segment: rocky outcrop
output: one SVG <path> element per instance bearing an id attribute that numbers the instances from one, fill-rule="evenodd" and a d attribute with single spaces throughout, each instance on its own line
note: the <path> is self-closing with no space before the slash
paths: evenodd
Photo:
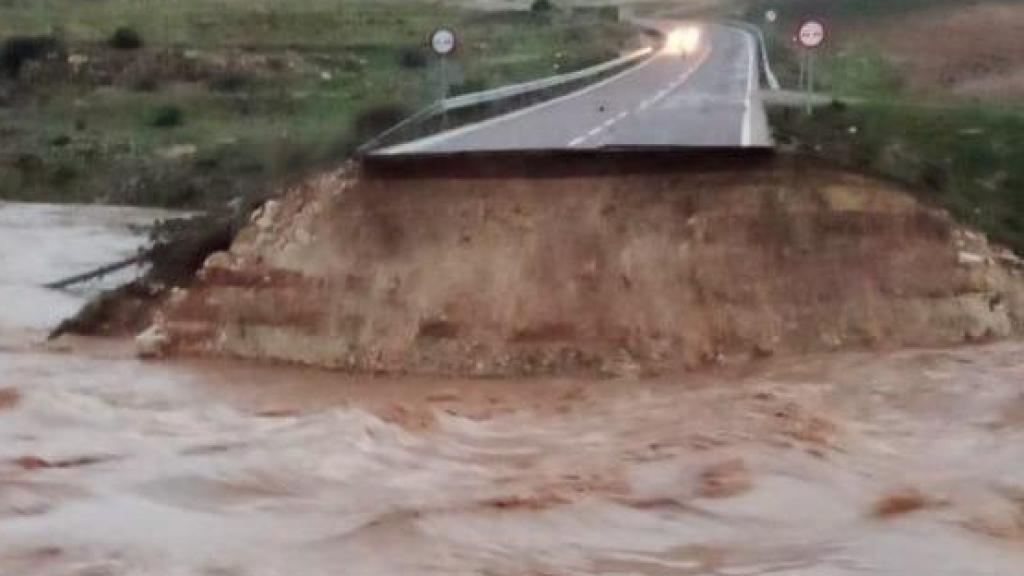
<path id="1" fill-rule="evenodd" d="M 157 319 L 161 348 L 190 353 L 223 354 L 361 371 L 497 374 L 576 371 L 640 373 L 762 356 L 846 349 L 938 345 L 1011 337 L 1024 328 L 1024 295 L 1020 260 L 890 184 L 828 168 L 809 169 L 793 161 L 781 160 L 757 167 L 606 175 L 386 179 L 361 176 L 353 167 L 313 179 L 260 209 L 229 251 L 210 256 L 193 287 L 172 297 Z"/>

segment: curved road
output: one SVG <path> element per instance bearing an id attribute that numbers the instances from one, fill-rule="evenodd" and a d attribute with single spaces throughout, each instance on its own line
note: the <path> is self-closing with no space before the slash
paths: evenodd
<path id="1" fill-rule="evenodd" d="M 383 155 L 503 151 L 559 150 L 643 147 L 769 147 L 771 142 L 764 109 L 759 96 L 758 43 L 751 33 L 726 25 L 705 23 L 698 25 L 702 31 L 700 45 L 691 54 L 681 55 L 662 52 L 623 72 L 573 93 L 505 115 L 375 152 Z M 654 24 L 665 33 L 690 23 L 659 22 Z"/>

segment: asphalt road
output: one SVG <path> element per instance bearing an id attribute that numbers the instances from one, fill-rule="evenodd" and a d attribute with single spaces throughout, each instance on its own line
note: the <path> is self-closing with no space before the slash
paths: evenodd
<path id="1" fill-rule="evenodd" d="M 661 52 L 623 72 L 573 93 L 508 114 L 404 144 L 380 150 L 375 154 L 448 153 L 480 151 L 589 150 L 614 147 L 768 147 L 771 141 L 759 90 L 759 54 L 755 37 L 745 31 L 722 24 L 701 23 L 701 43 L 692 53 L 684 55 Z M 667 32 L 683 23 L 658 22 L 657 26 Z"/>

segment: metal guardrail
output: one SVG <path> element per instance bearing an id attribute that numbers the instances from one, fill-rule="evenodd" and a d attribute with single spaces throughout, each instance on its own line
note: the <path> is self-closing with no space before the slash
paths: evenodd
<path id="1" fill-rule="evenodd" d="M 562 86 L 596 76 L 641 60 L 654 52 L 653 47 L 646 47 L 609 61 L 570 73 L 547 77 L 533 81 L 509 85 L 489 90 L 461 95 L 438 101 L 421 109 L 409 117 L 358 147 L 358 153 L 366 153 L 376 148 L 389 137 L 407 127 L 447 112 L 526 95 Z"/>
<path id="2" fill-rule="evenodd" d="M 536 80 L 453 97 L 441 100 L 425 107 L 358 147 L 358 153 L 363 154 L 374 150 L 389 137 L 410 126 L 450 111 L 462 109 L 543 91 L 593 77 L 640 60 L 654 53 L 654 48 L 646 47 L 615 59 L 587 68 L 573 72 L 544 78 Z M 780 91 L 780 85 L 771 67 L 764 33 L 757 25 L 737 20 L 729 20 L 724 23 L 746 31 L 756 36 L 760 46 L 761 60 L 766 80 L 773 91 Z M 632 23 L 640 28 L 657 33 L 661 33 L 655 20 L 641 19 L 632 19 Z"/>
<path id="3" fill-rule="evenodd" d="M 755 35 L 759 41 L 762 63 L 766 79 L 770 88 L 774 91 L 780 90 L 780 85 L 771 67 L 768 54 L 766 38 L 762 29 L 756 25 L 746 22 L 735 20 L 729 20 L 725 23 L 747 31 Z"/>
<path id="4" fill-rule="evenodd" d="M 389 137 L 399 132 L 407 127 L 444 113 L 441 100 L 421 109 L 415 113 L 362 144 L 357 149 L 357 154 L 363 154 L 376 148 Z"/>
<path id="5" fill-rule="evenodd" d="M 490 90 L 457 96 L 443 100 L 440 104 L 444 111 L 449 111 L 503 99 L 510 98 L 548 89 L 595 76 L 616 68 L 636 61 L 652 53 L 654 48 L 646 47 L 616 59 L 574 72 L 548 77 L 533 81 L 505 86 Z"/>

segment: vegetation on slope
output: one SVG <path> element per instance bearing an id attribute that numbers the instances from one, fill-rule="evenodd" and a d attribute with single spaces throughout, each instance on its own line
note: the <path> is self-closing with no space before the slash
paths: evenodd
<path id="1" fill-rule="evenodd" d="M 633 37 L 630 28 L 611 19 L 558 12 L 480 13 L 409 0 L 386 2 L 351 0 L 183 0 L 172 2 L 153 0 L 9 0 L 0 6 L 0 199 L 103 202 L 172 206 L 207 206 L 235 198 L 263 194 L 322 165 L 338 163 L 358 143 L 443 92 L 438 60 L 425 45 L 430 32 L 441 25 L 454 28 L 460 35 L 460 48 L 447 67 L 452 92 L 465 92 L 581 67 L 614 56 Z"/>
<path id="2" fill-rule="evenodd" d="M 796 109 L 771 110 L 772 123 L 782 143 L 796 146 L 805 153 L 909 183 L 927 200 L 952 212 L 959 220 L 979 228 L 1022 254 L 1024 249 L 1024 100 L 1014 97 L 997 99 L 965 94 L 957 87 L 986 75 L 1001 74 L 1008 55 L 995 48 L 1019 38 L 1017 27 L 1006 21 L 992 21 L 989 10 L 1024 22 L 1024 2 L 951 2 L 927 0 L 847 0 L 832 2 L 785 0 L 781 2 L 753 2 L 745 17 L 766 27 L 775 70 L 785 86 L 796 88 L 799 72 L 799 52 L 791 40 L 792 32 L 803 18 L 818 16 L 828 21 L 833 37 L 817 54 L 818 89 L 837 98 L 836 105 L 816 109 L 811 117 Z M 936 22 L 956 22 L 941 46 L 930 40 Z M 933 74 L 917 74 L 924 62 L 936 59 L 958 63 Z M 765 24 L 763 14 L 769 5 L 777 8 L 780 18 L 774 25 Z M 994 41 L 1004 35 L 1006 43 Z M 907 41 L 914 34 L 920 41 Z"/>

